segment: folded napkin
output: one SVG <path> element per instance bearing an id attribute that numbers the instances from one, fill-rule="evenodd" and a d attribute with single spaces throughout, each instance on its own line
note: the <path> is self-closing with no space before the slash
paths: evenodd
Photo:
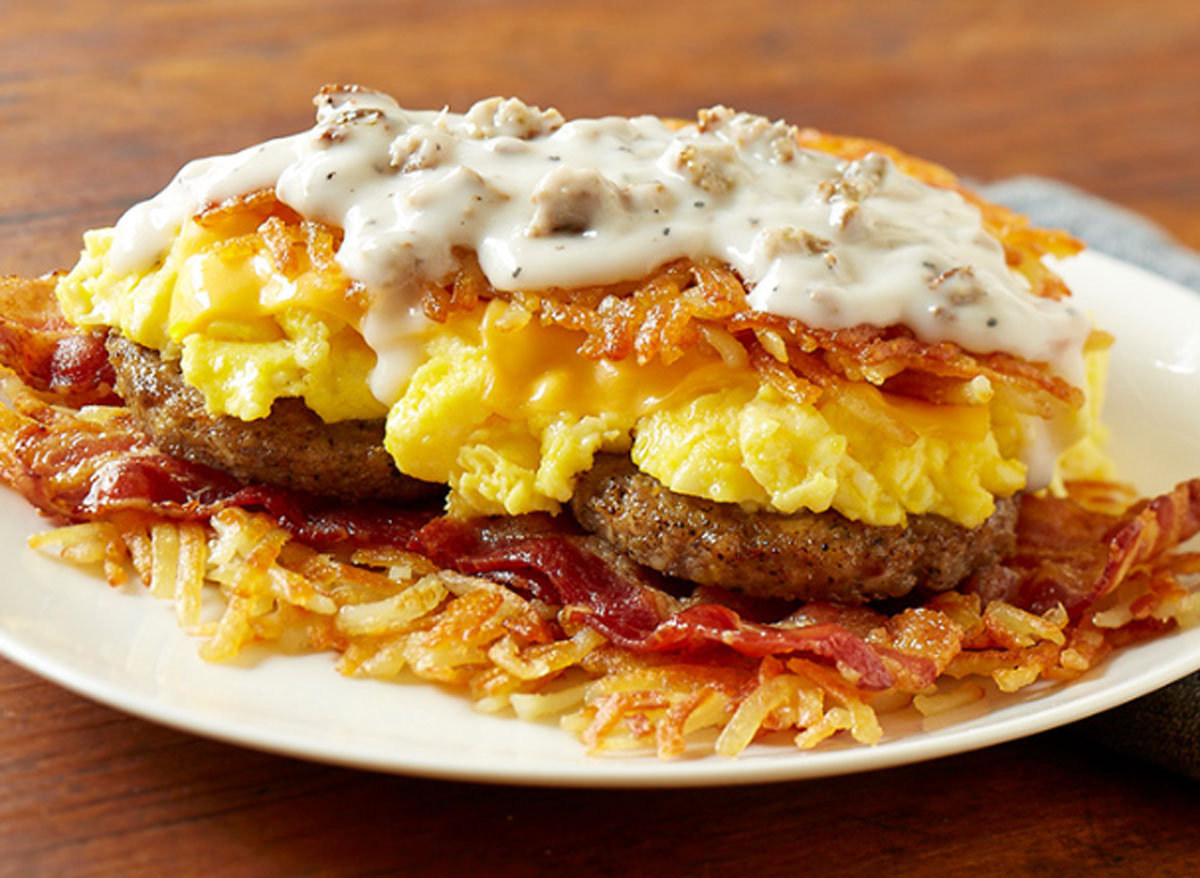
<path id="1" fill-rule="evenodd" d="M 1028 216 L 1038 225 L 1066 229 L 1090 247 L 1139 266 L 1200 292 L 1200 255 L 1178 244 L 1159 228 L 1141 216 L 1062 183 L 1034 177 L 1019 177 L 977 187 L 982 195 Z M 1071 726 L 1070 730 L 1124 754 L 1140 757 L 1200 780 L 1200 671 L 1171 685 L 1129 703 Z"/>

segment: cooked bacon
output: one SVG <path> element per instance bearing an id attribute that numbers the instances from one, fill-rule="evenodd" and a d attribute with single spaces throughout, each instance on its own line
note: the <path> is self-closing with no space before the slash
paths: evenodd
<path id="1" fill-rule="evenodd" d="M 888 689 L 896 680 L 882 658 L 862 639 L 835 622 L 785 628 L 746 621 L 734 609 L 715 603 L 699 603 L 673 613 L 664 594 L 647 581 L 648 571 L 622 570 L 586 548 L 586 538 L 578 537 L 538 516 L 526 517 L 530 535 L 523 535 L 520 519 L 491 525 L 486 521 L 462 522 L 444 518 L 432 521 L 415 534 L 412 547 L 438 564 L 464 572 L 490 576 L 516 573 L 536 590 L 535 596 L 555 604 L 576 606 L 586 610 L 587 623 L 618 645 L 634 652 L 692 652 L 718 645 L 750 657 L 803 652 L 838 662 L 867 690 Z M 938 672 L 933 663 L 919 656 L 902 656 L 897 650 L 887 649 L 888 657 L 907 665 L 912 676 L 930 684 Z"/>
<path id="2" fill-rule="evenodd" d="M 150 452 L 150 447 L 128 416 L 110 410 L 107 417 L 83 419 L 74 412 L 45 403 L 12 378 L 3 385 L 12 400 L 12 409 L 0 409 L 0 471 L 5 481 L 43 511 L 61 521 L 79 520 L 78 511 L 92 484 L 98 470 L 108 463 Z"/>
<path id="3" fill-rule="evenodd" d="M 700 603 L 720 605 L 728 608 L 744 619 L 754 622 L 765 623 L 777 622 L 786 619 L 795 608 L 795 602 L 780 598 L 759 597 L 713 585 L 699 585 L 692 591 L 691 600 Z M 845 625 L 848 629 L 858 632 L 851 626 Z M 843 619 L 838 622 L 844 625 Z"/>
<path id="4" fill-rule="evenodd" d="M 87 520 L 123 510 L 152 511 L 158 514 L 186 520 L 207 519 L 223 509 L 233 507 L 264 510 L 296 538 L 320 551 L 338 546 L 369 547 L 403 544 L 438 512 L 429 506 L 408 509 L 372 502 L 343 503 L 267 485 L 244 485 L 221 471 L 158 453 L 107 462 L 95 472 L 89 491 L 75 510 L 72 520 Z"/>
<path id="5" fill-rule="evenodd" d="M 803 652 L 833 660 L 850 671 L 859 686 L 867 690 L 882 690 L 894 685 L 895 678 L 875 651 L 865 642 L 840 625 L 828 623 L 791 628 L 764 625 L 745 621 L 731 609 L 713 604 L 700 604 L 685 609 L 663 621 L 640 643 L 623 644 L 629 648 L 654 652 L 685 652 L 709 643 L 722 644 L 743 655 L 758 657 Z M 929 673 L 927 686 L 936 678 L 936 673 Z"/>
<path id="6" fill-rule="evenodd" d="M 263 509 L 301 540 L 319 549 L 341 544 L 366 546 L 403 543 L 438 512 L 430 507 L 403 509 L 379 503 L 340 503 L 276 487 L 245 484 L 219 470 L 166 455 L 151 445 L 124 409 L 97 410 L 94 418 L 82 418 L 77 412 L 45 403 L 12 381 L 5 387 L 13 401 L 13 410 L 0 410 L 0 477 L 44 513 L 61 522 L 90 521 L 120 511 L 139 511 L 182 520 L 202 520 L 229 506 Z"/>
<path id="7" fill-rule="evenodd" d="M 864 605 L 845 605 L 826 602 L 811 602 L 800 606 L 789 615 L 783 624 L 790 627 L 824 624 L 837 624 L 866 641 L 896 677 L 896 687 L 906 692 L 918 692 L 930 685 L 962 647 L 964 630 L 955 620 L 945 613 L 933 608 L 910 608 L 890 616 Z"/>
<path id="8" fill-rule="evenodd" d="M 107 358 L 103 334 L 84 332 L 71 326 L 59 313 L 54 293 L 55 277 L 34 278 L 0 277 L 0 366 L 14 372 L 28 386 L 51 399 L 70 405 L 110 404 L 118 401 L 113 391 L 115 376 Z"/>
<path id="9" fill-rule="evenodd" d="M 435 519 L 415 534 L 412 546 L 436 564 L 471 574 L 516 573 L 535 585 L 535 596 L 554 604 L 582 606 L 592 613 L 589 623 L 611 640 L 623 645 L 641 642 L 657 627 L 662 617 L 662 593 L 648 587 L 644 583 L 620 577 L 613 568 L 579 547 L 578 539 L 552 526 L 542 516 L 528 516 L 502 523 L 501 528 L 489 528 L 487 520 L 463 522 L 447 518 Z"/>
<path id="10" fill-rule="evenodd" d="M 1043 613 L 1061 603 L 1073 620 L 1119 586 L 1134 571 L 1162 560 L 1168 551 L 1200 532 L 1200 478 L 1182 483 L 1168 493 L 1139 504 L 1120 516 L 1087 509 L 1068 498 L 1024 496 L 1018 521 L 1016 553 L 1003 564 L 977 577 L 972 586 L 985 601 L 1002 600 L 1035 613 Z"/>
<path id="11" fill-rule="evenodd" d="M 1171 492 L 1138 504 L 1107 537 L 1108 551 L 1104 569 L 1097 582 L 1098 596 L 1108 593 L 1120 583 L 1134 567 L 1147 561 L 1186 541 L 1200 531 L 1200 479 L 1194 479 L 1180 484 Z"/>
<path id="12" fill-rule="evenodd" d="M 431 505 L 405 509 L 381 503 L 328 504 L 306 495 L 289 495 L 290 509 L 285 513 L 265 499 L 257 502 L 280 520 L 282 525 L 301 541 L 320 550 L 330 550 L 340 546 L 369 547 L 404 545 L 423 526 L 440 511 Z M 245 505 L 247 501 L 235 496 L 231 505 Z M 280 489 L 266 489 L 274 493 Z"/>

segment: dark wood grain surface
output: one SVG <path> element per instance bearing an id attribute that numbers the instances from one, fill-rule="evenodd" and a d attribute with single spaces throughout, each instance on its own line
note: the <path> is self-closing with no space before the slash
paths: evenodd
<path id="1" fill-rule="evenodd" d="M 70 265 L 84 228 L 111 223 L 127 204 L 156 192 L 185 160 L 309 126 L 311 93 L 327 81 L 359 81 L 391 92 L 408 105 L 464 107 L 492 93 L 517 94 L 570 115 L 639 112 L 686 115 L 715 101 L 828 129 L 882 137 L 980 180 L 1027 172 L 1061 178 L 1154 218 L 1182 241 L 1200 248 L 1200 5 L 1191 0 L 963 2 L 626 2 L 581 4 L 548 0 L 444 0 L 427 3 L 212 0 L 142 4 L 10 0 L 0 6 L 0 272 L 33 274 Z M 260 754 L 151 725 L 89 702 L 0 661 L 0 874 L 727 874 L 1199 874 L 1198 790 L 1189 780 L 1090 747 L 1069 729 L 932 763 L 835 779 L 708 791 L 590 791 L 515 789 L 375 775 Z"/>

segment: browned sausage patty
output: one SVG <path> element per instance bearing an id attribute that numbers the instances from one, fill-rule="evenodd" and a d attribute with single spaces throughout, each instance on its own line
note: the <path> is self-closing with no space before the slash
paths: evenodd
<path id="1" fill-rule="evenodd" d="M 605 455 L 579 480 L 571 506 L 581 526 L 599 535 L 641 563 L 665 573 L 703 584 L 718 585 L 765 597 L 856 602 L 903 596 L 917 587 L 934 592 L 953 588 L 976 570 L 996 562 L 1014 550 L 1018 499 L 998 499 L 995 513 L 978 528 L 968 529 L 936 515 L 910 515 L 907 527 L 874 526 L 852 521 L 833 511 L 818 514 L 806 511 L 788 515 L 744 511 L 740 506 L 677 494 L 635 468 L 627 457 Z"/>
<path id="2" fill-rule="evenodd" d="M 178 361 L 166 358 L 113 332 L 106 343 L 117 377 L 117 391 L 152 441 L 167 453 L 226 471 L 241 480 L 259 482 L 320 495 L 352 500 L 366 499 L 406 502 L 436 495 L 443 487 L 400 474 L 383 446 L 384 420 L 351 420 L 327 424 L 297 399 L 277 400 L 267 418 L 248 422 L 207 412 L 201 392 L 184 382 Z"/>

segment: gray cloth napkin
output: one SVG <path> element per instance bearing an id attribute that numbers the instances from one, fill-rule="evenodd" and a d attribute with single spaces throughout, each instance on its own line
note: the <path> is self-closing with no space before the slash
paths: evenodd
<path id="1" fill-rule="evenodd" d="M 1062 183 L 1035 177 L 1018 177 L 976 187 L 983 196 L 1029 216 L 1037 225 L 1066 229 L 1094 249 L 1133 263 L 1200 292 L 1200 255 L 1173 241 L 1165 232 L 1141 216 Z M 1121 753 L 1142 758 L 1200 780 L 1200 671 L 1171 685 L 1129 703 L 1071 726 L 1071 730 Z"/>

